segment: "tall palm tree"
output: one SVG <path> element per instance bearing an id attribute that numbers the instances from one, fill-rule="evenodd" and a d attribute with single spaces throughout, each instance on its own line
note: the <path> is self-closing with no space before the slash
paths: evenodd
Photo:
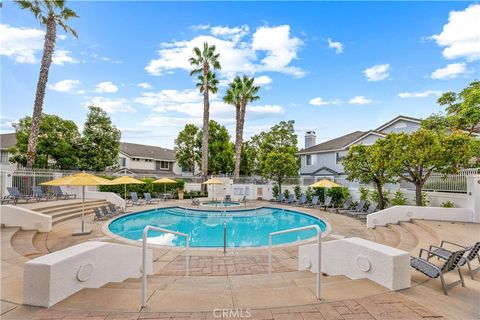
<path id="1" fill-rule="evenodd" d="M 209 121 L 209 92 L 212 92 L 209 86 L 209 72 L 213 69 L 222 69 L 219 60 L 220 54 L 216 52 L 216 45 L 209 46 L 206 41 L 203 46 L 203 51 L 196 47 L 193 49 L 194 57 L 189 58 L 189 62 L 194 68 L 189 75 L 201 74 L 203 85 L 203 89 L 200 90 L 203 94 L 204 111 L 203 118 L 203 125 L 202 132 L 203 130 L 202 151 L 202 164 L 201 168 L 202 174 L 202 182 L 206 181 L 208 173 L 208 161 Z M 205 192 L 206 186 L 202 184 L 202 192 Z M 210 77 L 214 77 L 213 71 Z"/>
<path id="2" fill-rule="evenodd" d="M 245 118 L 247 104 L 261 98 L 257 94 L 260 88 L 259 86 L 255 86 L 253 77 L 244 76 L 243 77 L 237 76 L 229 86 L 224 97 L 224 102 L 235 106 L 236 110 L 236 130 L 235 153 L 235 163 L 234 176 L 239 178 L 240 172 L 241 154 L 243 139 L 243 133 Z"/>
<path id="3" fill-rule="evenodd" d="M 52 60 L 53 53 L 55 49 L 57 26 L 62 27 L 65 32 L 69 33 L 78 38 L 76 31 L 66 24 L 69 19 L 79 17 L 74 11 L 65 6 L 65 0 L 58 0 L 54 1 L 48 0 L 14 0 L 21 8 L 29 11 L 39 20 L 40 24 L 46 28 L 46 32 L 44 40 L 44 46 L 36 92 L 28 145 L 27 158 L 27 167 L 31 168 L 35 159 L 36 147 L 38 139 L 39 129 L 46 87 L 48 80 L 49 70 Z"/>

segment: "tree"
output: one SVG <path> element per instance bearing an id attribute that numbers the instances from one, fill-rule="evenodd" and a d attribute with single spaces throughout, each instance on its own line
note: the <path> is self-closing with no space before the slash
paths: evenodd
<path id="1" fill-rule="evenodd" d="M 214 174 L 227 173 L 227 174 L 232 173 L 234 165 L 234 145 L 230 140 L 230 136 L 227 129 L 213 120 L 210 120 L 209 127 L 209 133 L 208 158 L 209 168 L 208 175 Z M 196 140 L 198 150 L 201 150 L 203 138 L 203 132 L 199 130 Z M 197 157 L 203 159 L 201 152 Z"/>
<path id="2" fill-rule="evenodd" d="M 300 167 L 299 159 L 296 155 L 298 151 L 297 144 L 297 136 L 294 129 L 294 120 L 282 121 L 278 124 L 274 125 L 269 131 L 263 135 L 263 140 L 260 146 L 259 165 L 262 175 L 267 178 L 272 179 L 278 183 L 280 193 L 282 192 L 281 187 L 286 178 L 298 175 L 298 171 Z"/>
<path id="3" fill-rule="evenodd" d="M 416 205 L 422 206 L 422 189 L 425 183 L 433 172 L 448 174 L 456 173 L 461 167 L 470 167 L 474 161 L 478 161 L 480 146 L 480 141 L 464 133 L 460 132 L 449 133 L 445 131 L 437 131 L 421 128 L 411 134 L 401 133 L 400 134 L 390 133 L 384 138 L 386 146 L 390 153 L 390 160 L 389 165 L 391 170 L 399 173 L 400 178 L 415 185 L 416 197 Z"/>
<path id="4" fill-rule="evenodd" d="M 383 184 L 394 182 L 396 177 L 401 173 L 394 169 L 399 167 L 391 164 L 396 159 L 391 159 L 391 153 L 389 149 L 389 145 L 384 139 L 378 139 L 374 144 L 369 146 L 361 145 L 355 145 L 349 148 L 348 154 L 346 156 L 343 160 L 342 164 L 346 173 L 348 174 L 348 180 L 352 181 L 356 180 L 363 184 L 375 183 L 374 184 L 377 190 L 377 202 L 380 210 L 385 208 L 385 202 L 383 188 Z"/>
<path id="5" fill-rule="evenodd" d="M 254 86 L 254 77 L 242 76 L 244 77 L 237 76 L 231 84 L 230 84 L 224 97 L 224 102 L 235 106 L 236 110 L 236 129 L 235 152 L 235 163 L 234 176 L 239 178 L 240 172 L 241 158 L 243 138 L 243 133 L 245 118 L 247 104 L 261 98 L 257 94 L 260 88 L 259 86 Z"/>
<path id="6" fill-rule="evenodd" d="M 39 75 L 36 91 L 28 144 L 26 167 L 32 168 L 35 158 L 41 119 L 46 86 L 48 81 L 49 71 L 56 42 L 57 25 L 61 26 L 65 32 L 70 33 L 75 37 L 78 37 L 76 31 L 65 23 L 72 18 L 78 18 L 78 15 L 72 10 L 66 7 L 64 0 L 51 1 L 47 0 L 40 1 L 38 0 L 31 1 L 27 0 L 16 0 L 15 2 L 23 9 L 30 11 L 46 30 L 44 41 L 44 46 Z"/>
<path id="7" fill-rule="evenodd" d="M 199 128 L 193 124 L 187 124 L 181 132 L 180 132 L 175 140 L 175 145 L 176 159 L 179 165 L 183 168 L 188 168 L 191 173 L 195 176 L 195 165 L 200 159 L 199 155 L 199 151 L 195 140 L 197 135 L 199 131 Z"/>
<path id="8" fill-rule="evenodd" d="M 90 111 L 84 125 L 83 136 L 81 140 L 80 151 L 80 169 L 96 171 L 103 171 L 108 167 L 115 166 L 117 162 L 120 144 L 121 132 L 112 124 L 111 120 L 103 109 L 95 106 L 89 106 Z"/>
<path id="9" fill-rule="evenodd" d="M 222 69 L 219 60 L 220 54 L 216 52 L 216 45 L 209 46 L 206 41 L 203 46 L 203 51 L 196 47 L 193 50 L 194 56 L 189 58 L 189 62 L 194 68 L 189 75 L 202 74 L 199 78 L 203 83 L 200 92 L 203 93 L 204 112 L 203 117 L 203 125 L 202 129 L 203 133 L 202 148 L 202 160 L 201 164 L 202 178 L 202 182 L 206 181 L 208 170 L 208 166 L 209 132 L 209 93 L 214 87 L 216 93 L 216 84 L 212 87 L 212 82 L 215 76 L 211 69 Z M 202 185 L 202 192 L 206 192 L 206 185 Z"/>
<path id="10" fill-rule="evenodd" d="M 447 121 L 452 129 L 457 130 L 462 130 L 467 131 L 470 136 L 475 132 L 480 132 L 480 81 L 471 82 L 467 88 L 463 89 L 460 93 L 448 92 L 444 93 L 437 101 L 439 105 L 446 106 L 446 115 Z"/>
<path id="11" fill-rule="evenodd" d="M 31 167 L 38 168 L 48 168 L 71 169 L 78 165 L 77 147 L 80 136 L 76 124 L 70 120 L 65 120 L 55 115 L 43 114 L 41 118 L 35 157 Z M 14 125 L 16 132 L 16 146 L 8 151 L 15 155 L 9 161 L 26 166 L 28 159 L 28 146 L 29 136 L 31 132 L 32 118 L 27 116 Z"/>

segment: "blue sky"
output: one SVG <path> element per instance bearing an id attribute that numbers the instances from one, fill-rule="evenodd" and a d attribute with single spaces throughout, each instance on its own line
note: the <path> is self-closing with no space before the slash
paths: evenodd
<path id="1" fill-rule="evenodd" d="M 302 148 L 304 131 L 314 129 L 317 133 L 317 143 L 352 131 L 372 129 L 400 114 L 421 118 L 442 110 L 435 102 L 441 92 L 460 90 L 479 77 L 480 41 L 480 5 L 467 2 L 258 2 L 229 3 L 215 2 L 74 2 L 67 4 L 81 16 L 70 23 L 80 36 L 76 39 L 60 30 L 44 105 L 44 112 L 73 120 L 81 127 L 87 112 L 86 106 L 93 103 L 105 109 L 122 132 L 122 141 L 173 147 L 175 137 L 186 123 L 201 124 L 202 101 L 189 74 L 188 58 L 193 47 L 207 41 L 218 46 L 222 70 L 217 73 L 222 82 L 219 93 L 211 99 L 211 118 L 225 125 L 233 134 L 235 125 L 233 108 L 221 103 L 226 84 L 237 74 L 252 74 L 261 87 L 260 99 L 247 109 L 246 138 L 267 128 L 281 120 L 294 119 Z M 1 85 L 1 132 L 12 132 L 11 123 L 26 115 L 31 115 L 43 43 L 43 31 L 30 13 L 21 10 L 12 3 L 4 2 L 0 27 Z"/>

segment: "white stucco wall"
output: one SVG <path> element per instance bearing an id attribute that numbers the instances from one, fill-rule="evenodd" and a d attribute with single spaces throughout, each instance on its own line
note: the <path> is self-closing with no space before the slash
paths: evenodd
<path id="1" fill-rule="evenodd" d="M 8 205 L 0 205 L 0 223 L 8 227 L 20 227 L 25 230 L 37 230 L 40 232 L 47 232 L 51 231 L 52 227 L 52 217 L 49 215 L 47 215 L 18 206 Z"/>
<path id="2" fill-rule="evenodd" d="M 142 248 L 112 243 L 91 241 L 86 242 L 33 259 L 26 263 L 24 267 L 23 298 L 23 304 L 45 307 L 50 307 L 73 294 L 83 288 L 98 288 L 110 282 L 121 282 L 129 278 L 137 278 L 141 276 L 142 254 Z M 148 249 L 147 254 L 147 274 L 152 274 L 153 262 L 152 250 Z M 137 294 L 140 300 L 140 289 Z"/>

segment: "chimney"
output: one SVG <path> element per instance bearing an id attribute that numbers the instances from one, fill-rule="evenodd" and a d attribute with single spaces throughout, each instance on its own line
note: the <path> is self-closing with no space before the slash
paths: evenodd
<path id="1" fill-rule="evenodd" d="M 305 135 L 305 148 L 308 148 L 313 146 L 316 145 L 316 135 L 315 131 L 311 130 L 312 131 L 307 131 Z"/>

